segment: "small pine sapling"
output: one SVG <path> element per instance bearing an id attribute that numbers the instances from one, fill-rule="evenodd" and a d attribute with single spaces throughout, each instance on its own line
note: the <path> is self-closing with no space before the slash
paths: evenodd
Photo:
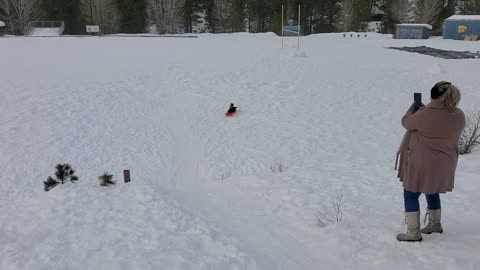
<path id="1" fill-rule="evenodd" d="M 113 182 L 113 175 L 108 173 L 109 172 L 104 172 L 104 174 L 100 176 L 99 175 L 100 184 L 101 186 L 105 186 L 114 185 L 116 184 L 114 180 Z"/>
<path id="2" fill-rule="evenodd" d="M 58 182 L 50 176 L 49 176 L 45 182 L 44 180 L 44 188 L 45 192 L 47 192 L 55 187 L 60 183 Z"/>
<path id="3" fill-rule="evenodd" d="M 65 184 L 63 183 L 70 182 L 75 183 L 79 179 L 75 174 L 75 170 L 67 163 L 65 164 L 57 164 L 56 166 L 55 179 L 50 176 L 48 177 L 46 181 L 44 181 L 44 188 L 45 192 L 47 192 L 55 187 L 60 184 Z"/>

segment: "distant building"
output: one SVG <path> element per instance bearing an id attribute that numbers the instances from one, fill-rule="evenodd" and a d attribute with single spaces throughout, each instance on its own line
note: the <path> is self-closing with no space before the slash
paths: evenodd
<path id="1" fill-rule="evenodd" d="M 473 40 L 477 40 L 480 35 L 480 15 L 455 15 L 446 19 L 444 24 L 443 37 L 445 39 L 463 40 L 467 38 L 473 38 Z"/>
<path id="2" fill-rule="evenodd" d="M 431 36 L 432 32 L 432 26 L 428 24 L 397 24 L 394 36 L 395 39 L 427 39 Z"/>
<path id="3" fill-rule="evenodd" d="M 3 36 L 4 34 L 5 27 L 5 23 L 1 21 L 0 22 L 0 36 Z"/>

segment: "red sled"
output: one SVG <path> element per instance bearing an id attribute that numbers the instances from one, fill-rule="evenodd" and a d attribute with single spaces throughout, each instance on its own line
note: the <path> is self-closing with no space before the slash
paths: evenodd
<path id="1" fill-rule="evenodd" d="M 233 117 L 234 116 L 236 112 L 228 112 L 224 115 L 227 117 Z"/>

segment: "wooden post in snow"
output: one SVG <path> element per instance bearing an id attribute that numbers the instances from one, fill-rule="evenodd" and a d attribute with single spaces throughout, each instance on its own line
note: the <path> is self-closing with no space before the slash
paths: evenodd
<path id="1" fill-rule="evenodd" d="M 127 183 L 131 181 L 130 175 L 130 171 L 129 170 L 125 170 L 123 171 L 124 173 L 124 182 Z"/>

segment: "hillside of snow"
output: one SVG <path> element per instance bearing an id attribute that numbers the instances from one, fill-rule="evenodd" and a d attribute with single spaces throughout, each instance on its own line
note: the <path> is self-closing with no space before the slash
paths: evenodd
<path id="1" fill-rule="evenodd" d="M 0 270 L 85 269 L 271 270 L 350 269 L 451 269 L 480 270 L 480 213 L 477 200 L 480 189 L 480 151 L 460 158 L 454 192 L 442 196 L 444 234 L 425 235 L 423 243 L 399 243 L 394 236 L 403 230 L 403 192 L 394 170 L 395 155 L 404 131 L 399 121 L 412 102 L 414 92 L 422 92 L 427 103 L 431 86 L 441 80 L 452 81 L 462 92 L 461 108 L 468 113 L 480 107 L 478 80 L 480 60 L 450 60 L 387 49 L 391 46 L 428 46 L 441 49 L 480 51 L 480 43 L 437 39 L 423 40 L 394 40 L 389 36 L 369 34 L 367 38 L 344 38 L 339 34 L 313 35 L 302 39 L 299 53 L 296 38 L 287 38 L 282 51 L 280 38 L 272 34 L 205 34 L 196 39 L 123 37 L 61 38 L 0 38 Z M 61 185 L 48 192 L 43 192 L 43 183 L 58 163 L 70 163 L 81 180 Z M 342 221 L 319 225 L 317 213 L 328 213 L 342 193 Z M 105 171 L 112 172 L 116 186 L 100 187 L 97 178 Z M 234 118 L 226 118 L 224 114 L 231 101 L 240 109 Z M 123 184 L 123 169 L 130 169 L 133 183 Z M 427 206 L 421 196 L 422 211 Z"/>

